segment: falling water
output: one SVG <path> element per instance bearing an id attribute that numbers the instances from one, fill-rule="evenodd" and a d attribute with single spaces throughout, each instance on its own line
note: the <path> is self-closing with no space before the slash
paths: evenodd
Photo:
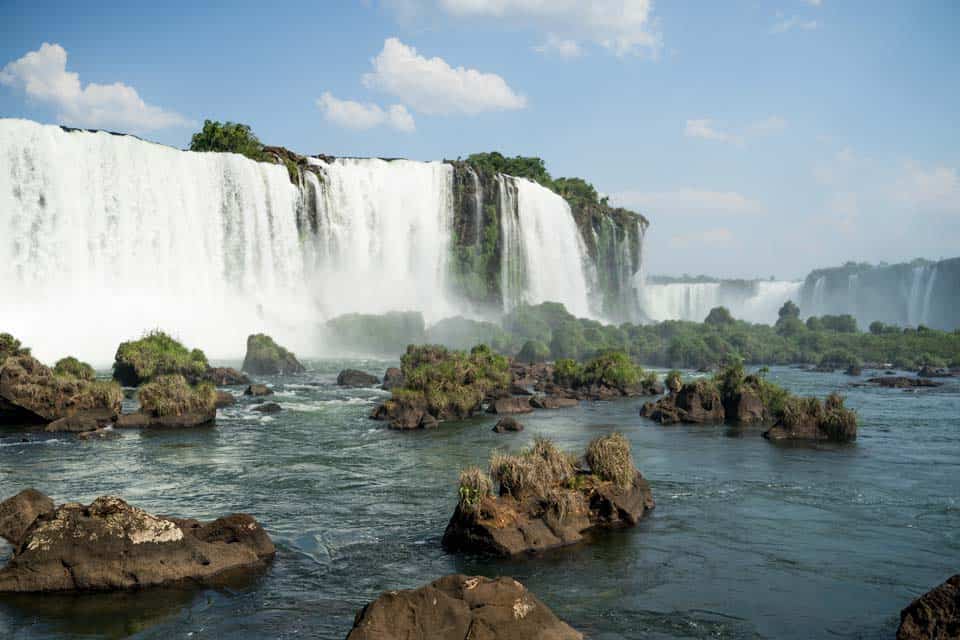
<path id="1" fill-rule="evenodd" d="M 468 168 L 472 177 L 474 197 L 475 246 L 481 247 L 483 238 L 483 209 L 482 205 L 483 199 L 483 187 L 478 175 L 472 168 Z"/>
<path id="2" fill-rule="evenodd" d="M 796 300 L 802 286 L 802 282 L 782 281 L 753 281 L 747 290 L 727 288 L 720 282 L 712 282 L 645 284 L 641 293 L 641 304 L 646 315 L 653 321 L 674 320 L 684 320 L 702 322 L 713 307 L 726 306 L 735 318 L 757 323 L 771 324 L 776 321 L 779 308 L 789 299 Z"/>

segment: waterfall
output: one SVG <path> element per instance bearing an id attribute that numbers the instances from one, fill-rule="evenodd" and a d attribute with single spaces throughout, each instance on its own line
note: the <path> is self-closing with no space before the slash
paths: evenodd
<path id="1" fill-rule="evenodd" d="M 812 297 L 812 309 L 809 310 L 809 315 L 822 315 L 826 307 L 825 298 L 826 276 L 821 276 L 816 279 L 813 290 Z"/>
<path id="2" fill-rule="evenodd" d="M 912 267 L 910 284 L 907 296 L 906 320 L 908 325 L 917 326 L 930 323 L 930 309 L 932 293 L 936 280 L 937 270 L 936 265 L 925 264 Z"/>
<path id="3" fill-rule="evenodd" d="M 735 318 L 755 323 L 773 324 L 777 320 L 779 308 L 789 299 L 797 299 L 803 283 L 788 281 L 752 281 L 745 284 L 721 282 L 694 282 L 648 283 L 643 287 L 640 298 L 644 313 L 653 321 L 678 320 L 702 322 L 713 307 L 726 306 Z"/>
<path id="4" fill-rule="evenodd" d="M 475 170 L 471 167 L 469 170 L 473 182 L 474 204 L 475 238 L 475 244 L 478 248 L 482 246 L 483 234 L 483 187 Z"/>
<path id="5" fill-rule="evenodd" d="M 522 294 L 525 288 L 526 262 L 520 230 L 516 181 L 508 176 L 498 175 L 497 180 L 499 203 L 501 215 L 501 288 L 504 312 L 508 312 L 523 301 Z"/>
<path id="6" fill-rule="evenodd" d="M 570 312 L 580 317 L 592 316 L 588 296 L 587 279 L 585 273 L 586 253 L 580 233 L 573 219 L 569 204 L 559 195 L 527 179 L 505 177 L 505 181 L 511 183 L 516 190 L 516 217 L 510 214 L 511 208 L 503 208 L 506 281 L 512 279 L 514 267 L 510 261 L 520 258 L 524 284 L 522 298 L 532 304 L 548 301 L 563 302 Z M 509 187 L 501 193 L 510 193 Z M 521 246 L 514 250 L 516 242 Z"/>

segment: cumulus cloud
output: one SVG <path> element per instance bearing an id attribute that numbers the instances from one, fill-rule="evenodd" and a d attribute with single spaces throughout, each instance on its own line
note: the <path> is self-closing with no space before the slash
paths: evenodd
<path id="1" fill-rule="evenodd" d="M 781 34 L 795 29 L 800 30 L 813 30 L 819 28 L 819 23 L 815 20 L 809 20 L 803 19 L 797 16 L 791 16 L 793 17 L 781 19 L 772 26 L 770 30 L 771 34 Z"/>
<path id="2" fill-rule="evenodd" d="M 128 131 L 141 132 L 171 127 L 194 125 L 191 121 L 176 113 L 146 103 L 134 88 L 120 82 L 109 84 L 90 83 L 82 85 L 78 73 L 66 71 L 67 51 L 58 44 L 43 43 L 41 47 L 6 65 L 0 72 L 0 84 L 22 91 L 29 100 L 50 105 L 57 110 L 59 120 L 66 125 L 94 128 L 112 128 Z"/>
<path id="3" fill-rule="evenodd" d="M 426 114 L 437 115 L 462 114 L 474 115 L 482 112 L 521 109 L 527 106 L 526 98 L 516 92 L 498 75 L 461 67 L 453 67 L 440 57 L 427 58 L 418 54 L 415 48 L 406 45 L 396 38 L 390 38 L 385 41 L 383 49 L 372 61 L 374 71 L 364 75 L 363 82 L 366 87 L 382 91 L 396 97 L 416 110 Z"/>
<path id="4" fill-rule="evenodd" d="M 690 214 L 744 214 L 751 215 L 764 213 L 764 207 L 758 202 L 733 191 L 715 191 L 692 188 L 679 189 L 681 190 L 655 192 L 627 191 L 612 194 L 610 198 L 616 205 L 636 208 L 644 212 L 663 215 Z"/>
<path id="5" fill-rule="evenodd" d="M 926 169 L 911 162 L 906 162 L 893 186 L 893 194 L 897 201 L 910 209 L 960 214 L 960 179 L 956 168 L 941 166 Z"/>
<path id="6" fill-rule="evenodd" d="M 549 55 L 564 58 L 570 58 L 579 57 L 583 53 L 581 47 L 575 40 L 563 39 L 556 35 L 551 33 L 543 44 L 534 47 L 534 50 L 545 55 Z"/>
<path id="7" fill-rule="evenodd" d="M 733 233 L 730 229 L 724 228 L 707 229 L 701 232 L 694 232 L 686 234 L 680 234 L 672 236 L 668 244 L 672 249 L 684 249 L 700 247 L 725 247 L 731 245 L 734 237 Z"/>
<path id="8" fill-rule="evenodd" d="M 511 26 L 518 25 L 553 34 L 579 46 L 579 41 L 591 42 L 619 56 L 644 54 L 656 56 L 661 48 L 661 39 L 653 13 L 653 0 L 383 0 L 384 4 L 391 7 L 399 15 L 408 20 L 415 14 L 427 14 L 438 9 L 446 14 L 460 19 L 483 18 L 498 21 Z"/>
<path id="9" fill-rule="evenodd" d="M 717 129 L 711 119 L 687 119 L 684 132 L 685 136 L 693 138 L 699 138 L 724 142 L 730 142 L 739 144 L 743 142 L 743 138 Z"/>
<path id="10" fill-rule="evenodd" d="M 364 103 L 336 98 L 329 92 L 325 92 L 316 102 L 327 121 L 342 127 L 359 130 L 371 129 L 382 125 L 386 125 L 403 132 L 411 132 L 415 130 L 415 123 L 413 117 L 402 103 L 391 105 L 385 109 L 374 103 Z"/>

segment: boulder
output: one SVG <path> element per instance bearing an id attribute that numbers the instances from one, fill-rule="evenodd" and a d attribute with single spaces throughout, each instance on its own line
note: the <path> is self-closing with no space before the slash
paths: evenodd
<path id="1" fill-rule="evenodd" d="M 723 403 L 725 420 L 733 423 L 750 424 L 763 422 L 766 414 L 762 399 L 756 390 L 748 386 L 743 386 L 739 391 L 725 398 Z"/>
<path id="2" fill-rule="evenodd" d="M 94 431 L 103 426 L 102 423 L 93 418 L 82 416 L 69 416 L 53 421 L 44 427 L 44 432 L 65 433 L 78 433 Z"/>
<path id="3" fill-rule="evenodd" d="M 264 334 L 249 335 L 247 342 L 247 350 L 242 367 L 243 371 L 256 375 L 286 375 L 304 373 L 305 369 L 292 353 L 276 343 L 271 337 Z"/>
<path id="4" fill-rule="evenodd" d="M 108 422 L 119 412 L 123 396 L 119 386 L 113 382 L 83 379 L 69 376 L 55 376 L 53 371 L 28 354 L 7 358 L 0 366 L 0 424 L 22 425 L 27 424 L 46 424 L 65 417 L 83 417 Z"/>
<path id="5" fill-rule="evenodd" d="M 199 349 L 190 350 L 172 337 L 161 331 L 153 331 L 137 340 L 124 342 L 120 344 L 117 350 L 113 367 L 113 378 L 125 387 L 136 387 L 163 375 L 182 375 L 193 383 L 202 380 L 209 367 L 205 354 Z"/>
<path id="6" fill-rule="evenodd" d="M 203 382 L 197 385 L 190 385 L 184 376 L 177 374 L 159 376 L 141 387 L 138 392 L 140 407 L 139 412 L 121 415 L 117 418 L 116 426 L 122 428 L 143 428 L 147 427 L 184 428 L 212 424 L 216 417 L 218 395 L 214 386 L 209 382 Z"/>
<path id="7" fill-rule="evenodd" d="M 512 395 L 519 396 L 529 396 L 533 395 L 533 391 L 532 393 L 527 386 L 520 385 L 515 383 L 510 386 L 508 394 Z"/>
<path id="8" fill-rule="evenodd" d="M 362 371 L 354 369 L 347 369 L 340 372 L 337 378 L 337 385 L 349 387 L 367 387 L 375 385 L 379 382 L 377 377 Z"/>
<path id="9" fill-rule="evenodd" d="M 19 546 L 24 535 L 37 517 L 52 512 L 55 506 L 51 498 L 32 488 L 28 488 L 0 503 L 0 537 L 6 540 L 15 547 Z"/>
<path id="10" fill-rule="evenodd" d="M 524 428 L 523 424 L 511 417 L 507 416 L 500 419 L 493 428 L 493 431 L 498 433 L 511 432 L 518 432 L 523 430 Z"/>
<path id="11" fill-rule="evenodd" d="M 404 378 L 400 369 L 395 367 L 391 367 L 386 370 L 383 379 L 381 389 L 390 391 L 394 388 L 402 387 L 404 383 Z"/>
<path id="12" fill-rule="evenodd" d="M 836 394 L 832 394 L 822 402 L 816 398 L 789 398 L 782 416 L 763 436 L 769 440 L 795 440 L 849 442 L 855 440 L 857 435 L 857 418 L 853 411 L 845 407 L 843 398 Z"/>
<path id="13" fill-rule="evenodd" d="M 487 412 L 501 415 L 529 413 L 533 411 L 529 397 L 524 396 L 520 397 L 507 397 L 497 399 L 490 404 Z"/>
<path id="14" fill-rule="evenodd" d="M 216 386 L 237 386 L 250 384 L 250 379 L 240 371 L 227 367 L 210 367 L 202 377 L 202 380 L 211 382 Z"/>
<path id="15" fill-rule="evenodd" d="M 226 391 L 218 390 L 216 393 L 215 407 L 219 409 L 236 404 L 236 399 L 234 395 Z"/>
<path id="16" fill-rule="evenodd" d="M 575 398 L 571 398 L 553 395 L 538 395 L 530 398 L 530 405 L 536 409 L 555 409 L 570 408 L 578 406 L 580 401 Z"/>
<path id="17" fill-rule="evenodd" d="M 953 377 L 954 374 L 948 369 L 944 368 L 939 368 L 928 366 L 923 366 L 917 373 L 918 377 L 932 378 L 935 377 Z"/>
<path id="18" fill-rule="evenodd" d="M 888 388 L 903 388 L 926 387 L 938 387 L 943 385 L 943 382 L 938 382 L 925 378 L 917 377 L 897 376 L 888 374 L 887 376 L 870 378 L 866 382 Z"/>
<path id="19" fill-rule="evenodd" d="M 168 415 L 162 416 L 154 415 L 144 412 L 135 412 L 118 416 L 115 424 L 116 428 L 190 428 L 202 426 L 212 426 L 215 421 L 215 413 L 188 412 L 177 415 Z"/>
<path id="20" fill-rule="evenodd" d="M 901 611 L 896 640 L 957 640 L 960 636 L 960 574 L 951 577 L 947 581 L 918 598 Z"/>
<path id="21" fill-rule="evenodd" d="M 244 395 L 256 397 L 260 397 L 272 395 L 275 392 L 264 384 L 250 384 L 244 392 Z"/>
<path id="22" fill-rule="evenodd" d="M 413 640 L 418 639 L 447 640 L 581 640 L 584 636 L 553 615 L 552 611 L 516 580 L 506 577 L 492 578 L 457 575 L 445 576 L 428 585 L 415 589 L 386 592 L 359 611 L 347 640 Z"/>
<path id="23" fill-rule="evenodd" d="M 113 496 L 103 496 L 86 505 L 68 503 L 39 515 L 22 537 L 7 565 L 0 569 L 0 592 L 106 591 L 141 588 L 189 580 L 203 582 L 227 571 L 260 567 L 273 557 L 275 550 L 270 538 L 253 517 L 245 514 L 230 515 L 205 524 L 198 521 L 154 516 Z"/>
<path id="24" fill-rule="evenodd" d="M 715 385 L 705 380 L 698 380 L 683 385 L 679 392 L 661 398 L 655 402 L 646 403 L 640 410 L 640 414 L 664 425 L 682 423 L 705 424 L 722 423 L 726 417 L 725 411 L 719 391 Z"/>
<path id="25" fill-rule="evenodd" d="M 275 413 L 282 411 L 282 407 L 278 404 L 274 402 L 269 402 L 253 407 L 252 410 L 253 411 L 270 414 Z"/>

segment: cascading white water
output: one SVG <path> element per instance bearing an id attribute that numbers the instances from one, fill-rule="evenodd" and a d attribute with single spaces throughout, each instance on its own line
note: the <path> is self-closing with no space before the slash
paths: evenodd
<path id="1" fill-rule="evenodd" d="M 912 267 L 911 280 L 907 296 L 906 320 L 908 325 L 918 326 L 929 322 L 930 307 L 932 294 L 936 279 L 937 272 L 936 265 L 925 264 Z"/>
<path id="2" fill-rule="evenodd" d="M 726 306 L 735 318 L 757 323 L 773 324 L 776 320 L 778 309 L 789 299 L 797 300 L 802 286 L 802 282 L 780 281 L 756 281 L 751 284 L 752 290 L 737 295 L 726 291 L 720 282 L 646 284 L 641 291 L 641 302 L 643 310 L 652 321 L 681 320 L 702 322 L 713 307 Z"/>
<path id="3" fill-rule="evenodd" d="M 311 159 L 312 163 L 323 171 L 324 179 L 317 189 L 318 230 L 315 268 L 311 269 L 313 293 L 323 316 L 328 317 L 350 312 L 379 313 L 396 310 L 420 310 L 430 322 L 459 312 L 448 290 L 447 280 L 453 215 L 452 166 L 446 163 L 371 159 L 339 159 L 329 162 Z"/>
<path id="4" fill-rule="evenodd" d="M 588 290 L 584 267 L 587 261 L 585 248 L 568 203 L 562 197 L 534 182 L 520 178 L 507 178 L 503 181 L 512 183 L 516 190 L 516 218 L 507 214 L 511 209 L 503 208 L 503 217 L 505 254 L 513 260 L 519 257 L 523 266 L 524 283 L 522 299 L 532 304 L 548 301 L 562 302 L 570 312 L 579 317 L 588 317 L 592 315 L 588 298 Z M 509 188 L 504 188 L 509 206 Z M 510 272 L 509 260 L 505 264 Z"/>
<path id="5" fill-rule="evenodd" d="M 67 132 L 58 127 L 5 118 L 0 125 L 0 330 L 12 332 L 46 361 L 72 354 L 103 364 L 110 362 L 118 343 L 159 327 L 213 354 L 237 355 L 250 332 L 266 330 L 294 349 L 306 347 L 311 338 L 294 319 L 310 312 L 307 280 L 296 224 L 299 195 L 284 167 L 254 162 L 235 154 L 187 153 L 127 136 L 85 132 Z"/>

